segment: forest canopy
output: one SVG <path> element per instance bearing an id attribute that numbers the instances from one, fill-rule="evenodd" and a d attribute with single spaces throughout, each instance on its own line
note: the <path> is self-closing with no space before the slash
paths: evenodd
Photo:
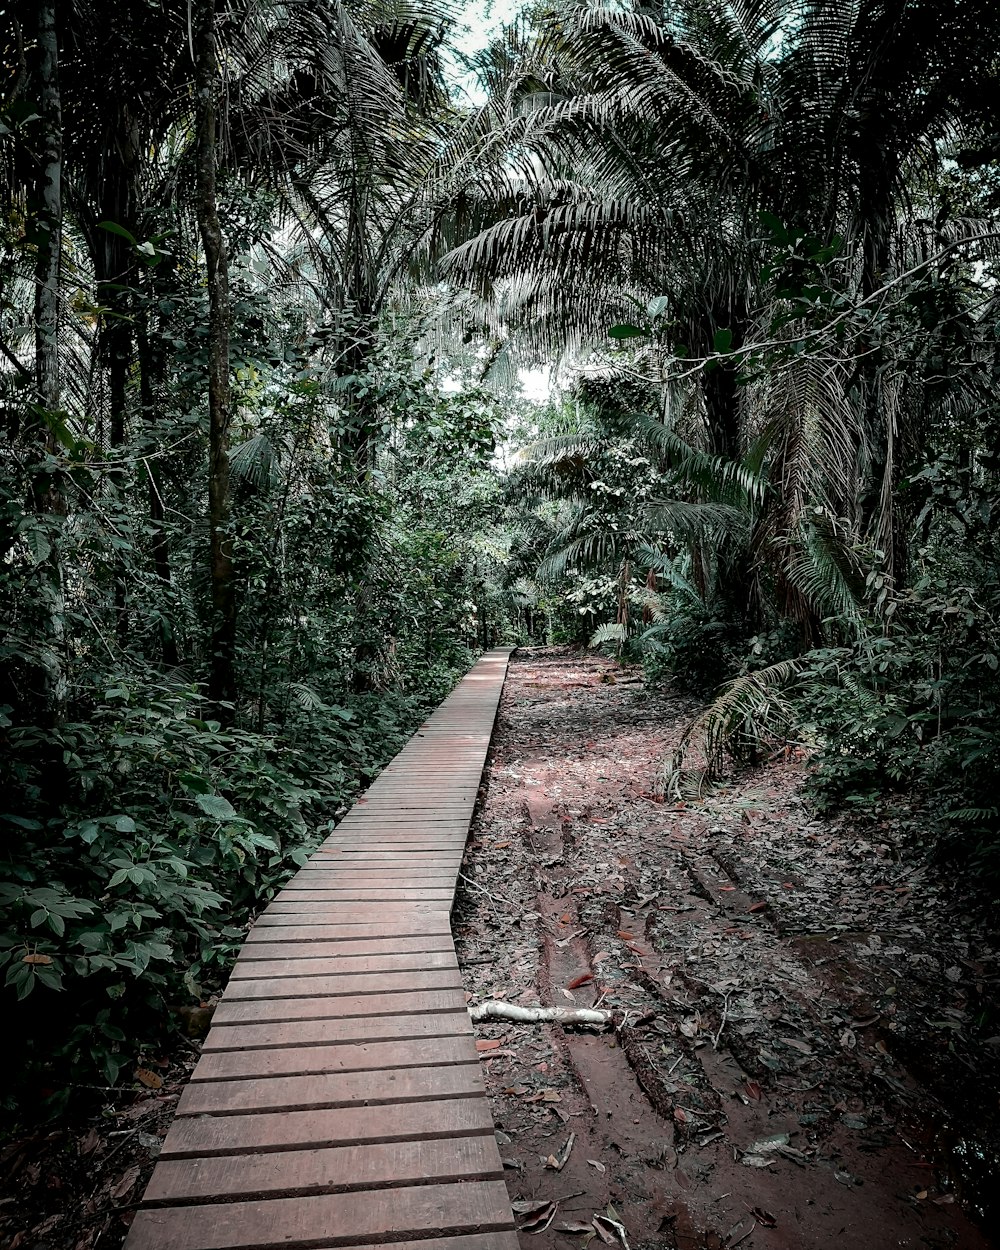
<path id="1" fill-rule="evenodd" d="M 3 909 L 0 943 L 7 993 L 23 1019 L 22 1093 L 56 1053 L 78 1080 L 115 1079 L 140 1038 L 219 985 L 251 920 L 481 649 L 500 641 L 581 643 L 610 648 L 708 701 L 661 780 L 671 794 L 697 793 L 722 772 L 793 740 L 812 752 L 812 802 L 823 808 L 917 796 L 935 844 L 989 890 L 997 882 L 1000 652 L 996 531 L 1000 513 L 1000 309 L 996 287 L 1000 202 L 1000 11 L 988 0 L 563 1 L 531 7 L 474 58 L 457 52 L 464 14 L 442 3 L 238 0 L 9 0 L 0 7 L 3 96 L 0 117 L 0 543 Z M 518 380 L 543 367 L 556 381 L 545 403 L 528 402 Z"/>

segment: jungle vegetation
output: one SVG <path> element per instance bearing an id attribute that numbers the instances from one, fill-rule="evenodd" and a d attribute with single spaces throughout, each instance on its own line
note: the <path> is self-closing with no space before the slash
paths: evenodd
<path id="1" fill-rule="evenodd" d="M 986 0 L 563 0 L 531 6 L 470 63 L 455 48 L 463 14 L 438 0 L 190 0 L 118 4 L 109 26 L 106 0 L 8 0 L 0 5 L 0 421 L 0 708 L 2 813 L 0 957 L 24 1050 L 12 1096 L 37 1102 L 44 1065 L 60 1057 L 60 1098 L 96 1079 L 113 1084 L 141 1041 L 218 985 L 251 919 L 482 647 L 499 642 L 575 642 L 612 648 L 708 702 L 662 780 L 679 796 L 789 740 L 809 747 L 816 804 L 867 808 L 901 792 L 918 798 L 940 849 L 993 888 L 1000 838 L 995 782 L 1000 741 L 1000 404 L 1000 308 L 996 288 L 1000 201 L 1000 11 Z M 547 405 L 526 402 L 518 371 L 545 366 L 558 381 Z"/>

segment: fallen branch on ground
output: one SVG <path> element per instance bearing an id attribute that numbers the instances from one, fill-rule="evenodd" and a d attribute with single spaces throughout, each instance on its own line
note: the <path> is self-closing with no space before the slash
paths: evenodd
<path id="1" fill-rule="evenodd" d="M 528 1024 L 541 1023 L 556 1023 L 568 1026 L 578 1026 L 602 1028 L 609 1027 L 613 1024 L 612 1014 L 607 1011 L 586 1008 L 528 1007 L 496 1001 L 488 1001 L 468 1008 L 472 1022 L 496 1019 Z"/>

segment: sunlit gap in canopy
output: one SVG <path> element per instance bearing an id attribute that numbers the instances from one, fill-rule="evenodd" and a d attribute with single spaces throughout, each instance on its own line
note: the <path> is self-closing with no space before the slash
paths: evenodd
<path id="1" fill-rule="evenodd" d="M 469 68 L 468 62 L 483 52 L 493 40 L 500 36 L 504 27 L 514 22 L 524 9 L 523 0 L 474 0 L 470 3 L 456 6 L 457 16 L 444 56 L 462 104 L 477 107 L 485 102 L 486 94 L 477 74 Z"/>

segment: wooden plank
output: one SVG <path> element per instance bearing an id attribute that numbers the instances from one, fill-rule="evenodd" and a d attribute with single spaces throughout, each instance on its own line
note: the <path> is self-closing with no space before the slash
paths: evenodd
<path id="1" fill-rule="evenodd" d="M 457 1030 L 458 1020 L 444 1016 L 423 1017 L 405 1017 L 404 1022 L 409 1030 L 406 1037 L 388 1040 L 354 1041 L 349 1043 L 234 1051 L 204 1052 L 191 1076 L 191 1081 L 237 1079 L 268 1076 L 316 1074 L 444 1065 L 452 1063 L 479 1063 L 470 1042 L 472 1027 L 467 1018 L 465 1035 Z"/>
<path id="2" fill-rule="evenodd" d="M 329 977 L 318 976 L 240 979 L 226 990 L 225 1000 L 300 998 L 320 996 L 338 1000 L 338 996 L 374 997 L 399 991 L 462 990 L 462 979 L 457 966 L 437 969 L 415 970 L 391 970 L 358 974 L 346 973 Z"/>
<path id="3" fill-rule="evenodd" d="M 311 958 L 300 956 L 270 960 L 238 959 L 230 978 L 230 987 L 238 980 L 291 976 L 333 976 L 391 971 L 428 970 L 443 968 L 453 969 L 457 967 L 457 959 L 453 951 L 444 949 L 435 951 L 408 951 L 337 956 L 326 958 Z"/>
<path id="4" fill-rule="evenodd" d="M 312 996 L 278 997 L 226 996 L 214 1011 L 213 1022 L 215 1027 L 268 1022 L 287 1022 L 296 1020 L 388 1016 L 407 1016 L 424 1012 L 434 1014 L 467 1011 L 465 991 L 458 988 L 413 991 L 409 989 L 392 992 L 339 997 L 326 994 Z"/>
<path id="5" fill-rule="evenodd" d="M 299 1019 L 295 1021 L 213 1026 L 204 1042 L 202 1054 L 218 1051 L 303 1047 L 431 1036 L 467 1035 L 468 1012 L 452 1010 L 434 1013 L 378 1016 L 354 1016 Z"/>
<path id="6" fill-rule="evenodd" d="M 414 902 L 394 900 L 336 900 L 326 903 L 315 903 L 305 908 L 294 903 L 273 903 L 257 918 L 255 925 L 319 924 L 324 925 L 347 923 L 353 924 L 376 922 L 389 917 L 421 918 L 448 915 L 448 909 L 438 900 Z"/>
<path id="7" fill-rule="evenodd" d="M 476 1064 L 458 1064 L 436 1067 L 268 1078 L 253 1080 L 210 1081 L 188 1084 L 182 1093 L 176 1115 L 220 1115 L 344 1106 L 356 1103 L 396 1103 L 462 1096 L 482 1096 L 485 1090 L 481 1067 Z"/>
<path id="8" fill-rule="evenodd" d="M 397 938 L 443 934 L 450 933 L 448 913 L 435 912 L 424 916 L 391 918 L 387 916 L 386 923 L 354 923 L 311 925 L 255 925 L 246 938 L 247 944 L 285 942 L 306 943 L 392 936 Z"/>
<path id="9" fill-rule="evenodd" d="M 367 903 L 405 903 L 411 892 L 404 888 L 402 878 L 398 886 L 381 884 L 372 878 L 367 878 L 362 882 L 339 882 L 334 874 L 317 878 L 317 885 L 311 888 L 302 886 L 284 891 L 273 900 L 285 905 L 298 904 L 348 904 L 352 902 Z M 429 896 L 417 901 L 437 903 L 440 910 L 450 911 L 450 900 L 454 892 L 456 873 L 452 868 L 449 880 L 427 885 L 426 891 Z"/>
<path id="10" fill-rule="evenodd" d="M 404 949 L 408 952 L 441 951 L 453 948 L 451 934 L 443 932 L 435 934 L 406 936 L 404 947 L 398 937 L 387 937 L 382 933 L 378 935 L 337 941 L 314 941 L 297 949 L 284 942 L 268 941 L 266 934 L 259 940 L 244 945 L 237 959 L 237 966 L 272 959 L 286 959 L 293 956 L 305 960 L 381 954 Z"/>
<path id="11" fill-rule="evenodd" d="M 509 1231 L 512 1225 L 509 1202 L 503 1180 L 415 1186 L 299 1197 L 139 1210 L 126 1241 L 127 1250 L 287 1250 L 324 1250 L 331 1247 L 418 1239 L 423 1250 L 431 1244 L 422 1239 L 443 1234 L 454 1236 Z"/>
<path id="12" fill-rule="evenodd" d="M 388 865 L 373 867 L 342 867 L 324 866 L 323 872 L 302 870 L 284 884 L 282 893 L 305 889 L 325 889 L 325 881 L 339 889 L 341 883 L 347 885 L 358 884 L 365 888 L 384 885 L 394 887 L 411 883 L 418 888 L 433 888 L 439 885 L 450 884 L 453 875 L 447 866 L 437 865 Z"/>
<path id="13" fill-rule="evenodd" d="M 316 1193 L 332 1193 L 448 1181 L 487 1180 L 503 1175 L 495 1143 L 491 1135 L 454 1139 L 360 1144 L 349 1147 L 320 1148 L 279 1154 L 229 1156 L 192 1160 L 164 1160 L 157 1168 L 144 1200 L 147 1204 L 160 1206 L 172 1203 L 216 1202 L 245 1197 L 307 1196 Z"/>
<path id="14" fill-rule="evenodd" d="M 296 1150 L 308 1147 L 348 1146 L 367 1141 L 401 1141 L 440 1137 L 466 1137 L 494 1132 L 488 1099 L 483 1095 L 427 1101 L 274 1112 L 264 1112 L 241 1115 L 175 1117 L 159 1152 L 162 1159 L 209 1157 L 222 1154 L 250 1154 L 262 1151 Z"/>

